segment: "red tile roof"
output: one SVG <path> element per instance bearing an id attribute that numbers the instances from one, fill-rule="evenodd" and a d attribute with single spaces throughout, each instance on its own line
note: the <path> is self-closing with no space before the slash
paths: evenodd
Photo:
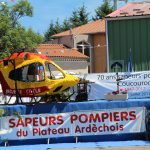
<path id="1" fill-rule="evenodd" d="M 41 50 L 42 48 L 42 50 L 47 49 L 45 50 L 49 49 L 47 50 L 58 49 L 62 49 L 67 48 L 62 44 L 42 44 L 38 45 L 37 49 Z"/>
<path id="2" fill-rule="evenodd" d="M 37 47 L 37 51 L 40 52 L 42 53 L 40 54 L 46 55 L 50 57 L 67 57 L 78 58 L 82 58 L 86 59 L 89 57 L 81 53 L 75 49 L 69 49 L 64 46 L 61 44 L 41 44 Z"/>
<path id="3" fill-rule="evenodd" d="M 53 37 L 59 37 L 71 35 L 73 34 L 73 35 L 88 34 L 101 33 L 105 33 L 105 20 L 104 19 L 98 20 L 97 21 L 91 22 L 87 24 L 71 29 L 73 30 L 69 30 L 53 35 Z"/>
<path id="4" fill-rule="evenodd" d="M 150 2 L 132 2 L 130 3 L 129 3 L 123 7 L 117 10 L 106 16 L 106 18 L 122 17 L 126 17 L 137 16 L 150 15 Z"/>

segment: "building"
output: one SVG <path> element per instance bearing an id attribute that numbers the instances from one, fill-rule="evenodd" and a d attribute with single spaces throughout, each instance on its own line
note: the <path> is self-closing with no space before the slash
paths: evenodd
<path id="1" fill-rule="evenodd" d="M 84 54 L 90 58 L 89 67 L 89 72 L 97 73 L 100 72 L 105 72 L 107 71 L 106 56 L 106 44 L 105 25 L 105 20 L 96 20 L 98 21 L 91 22 L 87 24 L 71 29 L 67 31 L 63 32 L 54 35 L 52 36 L 56 38 L 53 40 L 49 41 L 49 43 L 54 44 L 62 44 L 70 48 L 77 48 L 80 52 Z"/>
<path id="2" fill-rule="evenodd" d="M 123 68 L 119 71 L 127 71 L 128 69 L 128 62 L 130 54 L 132 57 L 133 70 L 135 71 L 139 71 L 150 70 L 150 41 L 149 43 L 150 35 L 150 2 L 132 2 L 134 3 L 129 3 L 123 7 L 113 12 L 106 17 L 107 31 L 107 38 L 108 48 L 107 46 L 108 55 L 107 59 L 108 65 L 107 67 L 109 71 L 113 71 L 113 68 L 111 67 L 114 62 L 118 62 L 122 64 Z"/>
<path id="3" fill-rule="evenodd" d="M 64 70 L 70 73 L 74 73 L 78 74 L 83 73 L 88 73 L 88 56 L 85 55 L 81 53 L 75 49 L 70 49 L 65 47 L 64 45 L 60 44 L 41 44 L 37 47 L 36 51 L 40 53 L 47 56 L 48 57 L 61 67 Z"/>

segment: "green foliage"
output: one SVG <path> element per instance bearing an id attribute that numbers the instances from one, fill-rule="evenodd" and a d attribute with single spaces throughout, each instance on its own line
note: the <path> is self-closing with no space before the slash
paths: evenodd
<path id="1" fill-rule="evenodd" d="M 89 12 L 88 14 L 86 8 L 83 4 L 83 6 L 79 8 L 76 10 L 74 10 L 70 18 L 71 29 L 72 28 L 77 27 L 88 23 L 89 20 L 88 15 L 89 17 Z"/>
<path id="2" fill-rule="evenodd" d="M 0 59 L 1 59 L 8 56 L 9 55 L 14 52 L 21 51 L 34 51 L 35 47 L 36 49 L 37 44 L 41 43 L 43 41 L 43 37 L 38 34 L 33 32 L 31 28 L 27 30 L 22 26 L 19 24 L 18 19 L 22 18 L 20 17 L 28 16 L 32 15 L 32 7 L 29 7 L 27 6 L 31 6 L 30 5 L 27 0 L 21 0 L 13 6 L 12 7 L 8 7 L 7 4 L 1 7 L 0 14 Z"/>
<path id="3" fill-rule="evenodd" d="M 74 27 L 72 28 L 79 26 L 79 21 L 78 10 L 74 10 L 72 13 L 71 18 L 70 16 L 70 21 L 71 27 Z"/>
<path id="4" fill-rule="evenodd" d="M 50 36 L 52 36 L 52 35 L 68 30 L 71 28 L 77 27 L 88 23 L 89 19 L 89 13 L 87 11 L 85 6 L 83 5 L 82 7 L 78 8 L 79 9 L 73 11 L 71 17 L 68 19 L 66 19 L 64 20 L 62 25 L 60 25 L 58 18 L 57 21 L 54 23 L 51 21 L 50 25 L 44 36 L 45 37 L 45 41 L 48 41 L 54 38 Z"/>
<path id="5" fill-rule="evenodd" d="M 70 22 L 68 20 L 64 20 L 63 25 L 60 25 L 58 18 L 54 24 L 52 20 L 47 31 L 45 32 L 44 37 L 44 41 L 46 42 L 51 40 L 55 38 L 51 36 L 53 35 L 64 31 L 65 31 L 69 29 L 70 28 L 70 24 L 69 26 Z"/>
<path id="6" fill-rule="evenodd" d="M 20 0 L 17 4 L 12 6 L 10 10 L 11 13 L 10 14 L 11 19 L 12 17 L 13 25 L 16 25 L 18 20 L 19 19 L 25 16 L 30 16 L 31 17 L 33 13 L 33 8 L 29 2 L 27 1 L 29 0 Z"/>
<path id="7" fill-rule="evenodd" d="M 110 4 L 109 0 L 105 0 L 103 4 L 96 9 L 95 12 L 96 14 L 94 18 L 93 16 L 93 20 L 96 20 L 104 18 L 104 17 L 112 12 L 113 12 L 113 8 L 114 7 L 110 6 Z"/>
<path id="8" fill-rule="evenodd" d="M 61 26 L 58 19 L 57 20 L 54 24 L 51 20 L 51 22 L 48 29 L 45 33 L 44 38 L 45 36 L 45 41 L 48 41 L 53 39 L 52 35 L 68 30 L 72 28 L 74 28 L 88 23 L 90 19 L 89 18 L 89 12 L 88 14 L 87 9 L 84 4 L 82 6 L 72 12 L 71 17 L 70 15 L 69 19 L 65 19 L 62 24 Z M 111 7 L 110 2 L 110 0 L 105 0 L 103 4 L 96 9 L 95 12 L 96 14 L 94 18 L 93 16 L 93 20 L 96 20 L 104 18 L 104 17 L 113 11 L 113 7 Z"/>
<path id="9" fill-rule="evenodd" d="M 52 39 L 52 37 L 51 36 L 55 34 L 55 26 L 52 20 L 51 22 L 48 29 L 44 35 L 45 41 L 48 41 Z"/>
<path id="10" fill-rule="evenodd" d="M 44 38 L 45 36 L 45 41 L 48 41 L 53 39 L 52 35 L 68 30 L 72 28 L 74 28 L 88 23 L 90 19 L 89 18 L 89 13 L 88 13 L 86 8 L 84 4 L 82 6 L 72 12 L 71 17 L 70 15 L 69 19 L 65 19 L 62 24 L 61 26 L 58 19 L 57 20 L 54 24 L 51 20 L 51 22 L 48 29 L 45 33 Z M 103 4 L 95 10 L 96 15 L 95 16 L 94 18 L 93 16 L 93 20 L 96 20 L 104 18 L 105 16 L 113 11 L 113 7 L 110 6 L 110 4 L 109 0 L 105 0 Z"/>
<path id="11" fill-rule="evenodd" d="M 65 31 L 70 29 L 70 21 L 68 19 L 64 19 L 62 27 L 62 31 Z"/>
<path id="12" fill-rule="evenodd" d="M 68 21 L 68 23 L 70 27 L 68 28 L 72 28 L 80 26 L 88 23 L 89 21 L 89 13 L 88 13 L 86 8 L 84 4 L 83 6 L 82 6 L 76 10 L 73 11 L 71 16 Z"/>
<path id="13" fill-rule="evenodd" d="M 78 13 L 79 17 L 79 26 L 82 25 L 87 24 L 89 21 L 89 13 L 88 13 L 86 8 L 84 4 L 81 8 L 80 6 Z"/>

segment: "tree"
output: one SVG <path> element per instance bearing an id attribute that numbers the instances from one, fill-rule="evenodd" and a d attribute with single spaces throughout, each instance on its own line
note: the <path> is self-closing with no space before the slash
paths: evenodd
<path id="1" fill-rule="evenodd" d="M 36 49 L 37 44 L 41 43 L 43 39 L 43 37 L 38 34 L 33 32 L 32 29 L 30 29 L 26 30 L 20 23 L 19 25 L 18 19 L 28 14 L 24 12 L 23 11 L 23 10 L 27 11 L 26 10 L 24 6 L 18 4 L 22 3 L 24 1 L 18 1 L 20 2 L 16 3 L 18 9 L 18 10 L 17 9 L 15 13 L 15 9 L 12 8 L 16 8 L 15 6 L 9 7 L 8 7 L 7 3 L 1 7 L 0 14 L 0 58 L 3 58 L 9 55 L 14 52 L 19 51 L 23 51 L 21 50 L 28 51 L 34 51 L 35 47 Z M 22 10 L 22 13 L 19 13 L 18 12 L 19 9 L 19 12 Z M 13 13 L 14 15 L 11 14 L 13 9 Z M 28 3 L 29 2 L 25 1 L 24 2 Z M 16 17 L 15 15 L 16 14 Z M 15 17 L 12 17 L 13 16 Z M 17 17 L 18 16 L 20 17 Z"/>
<path id="2" fill-rule="evenodd" d="M 88 19 L 89 14 L 86 9 L 85 5 L 82 6 L 76 10 L 74 10 L 70 18 L 70 23 L 72 28 L 80 26 L 88 23 L 89 21 L 89 17 Z"/>
<path id="3" fill-rule="evenodd" d="M 54 24 L 51 20 L 51 22 L 47 31 L 45 32 L 44 37 L 45 37 L 45 41 L 49 41 L 49 40 L 53 39 L 52 35 L 59 33 L 63 31 L 69 30 L 69 29 L 80 26 L 84 24 L 87 24 L 89 20 L 88 18 L 89 14 L 89 12 L 88 14 L 86 8 L 83 4 L 83 6 L 79 8 L 78 9 L 73 11 L 71 17 L 68 18 L 70 19 L 66 19 L 64 20 L 62 25 L 60 25 L 58 18 Z"/>
<path id="4" fill-rule="evenodd" d="M 70 21 L 68 19 L 64 19 L 62 26 L 62 31 L 65 31 L 70 29 Z"/>
<path id="5" fill-rule="evenodd" d="M 52 20 L 51 22 L 48 29 L 45 33 L 44 35 L 45 39 L 45 42 L 51 40 L 55 38 L 51 36 L 58 33 L 59 33 L 63 31 L 62 27 L 59 22 L 59 20 L 58 18 L 54 24 Z"/>
<path id="6" fill-rule="evenodd" d="M 103 4 L 96 9 L 95 10 L 96 14 L 93 18 L 93 20 L 96 20 L 104 18 L 104 17 L 112 12 L 113 12 L 113 8 L 114 7 L 110 6 L 110 4 L 109 0 L 105 0 Z"/>
<path id="7" fill-rule="evenodd" d="M 18 20 L 23 17 L 26 16 L 27 16 L 31 17 L 33 13 L 33 8 L 29 2 L 27 1 L 29 0 L 21 0 L 20 2 L 15 5 L 12 6 L 10 10 L 10 17 L 12 18 L 13 24 L 13 25 L 17 25 Z"/>
<path id="8" fill-rule="evenodd" d="M 89 17 L 88 19 L 89 14 L 86 9 L 85 5 L 81 6 L 83 7 L 80 7 L 78 12 L 79 18 L 79 26 L 82 25 L 87 24 L 89 21 Z"/>
<path id="9" fill-rule="evenodd" d="M 79 26 L 79 19 L 78 12 L 79 11 L 75 10 L 72 12 L 72 14 L 69 20 L 70 22 L 71 28 L 73 28 Z"/>
<path id="10" fill-rule="evenodd" d="M 54 32 L 55 34 L 60 33 L 62 30 L 62 28 L 59 22 L 59 21 L 58 17 L 55 23 L 54 30 Z"/>
<path id="11" fill-rule="evenodd" d="M 54 38 L 50 37 L 55 34 L 55 26 L 52 20 L 47 31 L 45 32 L 44 37 L 45 41 L 48 41 Z"/>
<path id="12" fill-rule="evenodd" d="M 4 16 L 4 15 L 0 13 L 0 58 L 2 58 L 2 56 L 6 56 L 11 53 L 9 52 L 8 47 L 11 46 L 11 42 L 8 40 L 7 40 L 8 38 L 7 34 L 9 31 L 10 28 L 12 31 L 11 27 L 11 23 L 10 19 L 6 16 Z M 7 41 L 9 42 L 6 42 Z"/>

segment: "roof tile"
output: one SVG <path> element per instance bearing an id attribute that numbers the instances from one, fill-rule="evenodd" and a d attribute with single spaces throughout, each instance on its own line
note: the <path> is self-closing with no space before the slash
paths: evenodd
<path id="1" fill-rule="evenodd" d="M 51 57 L 67 57 L 78 58 L 82 58 L 86 59 L 89 57 L 83 54 L 78 51 L 76 50 L 78 49 L 69 49 L 64 46 L 61 44 L 41 44 L 37 47 L 37 51 L 40 52 L 41 52 L 41 54 Z"/>
<path id="2" fill-rule="evenodd" d="M 65 31 L 57 34 L 53 35 L 53 37 L 58 37 L 72 35 L 88 34 L 99 33 L 105 33 L 105 20 L 103 19 L 99 20 L 96 21 L 92 22 L 91 22 L 87 24 L 74 28 L 70 30 Z"/>
<path id="3" fill-rule="evenodd" d="M 150 15 L 150 2 L 131 2 L 119 9 L 118 9 L 110 14 L 106 16 L 106 18 L 110 18 L 123 17 L 139 16 L 144 15 Z"/>
<path id="4" fill-rule="evenodd" d="M 38 45 L 37 49 L 60 49 L 67 48 L 62 44 L 42 44 Z"/>

